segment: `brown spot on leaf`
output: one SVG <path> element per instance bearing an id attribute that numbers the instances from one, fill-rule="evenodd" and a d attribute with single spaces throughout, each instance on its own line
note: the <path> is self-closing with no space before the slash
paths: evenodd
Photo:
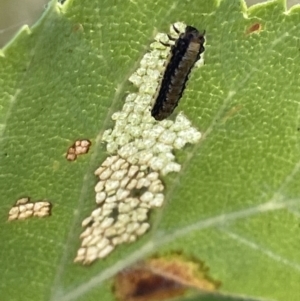
<path id="1" fill-rule="evenodd" d="M 182 295 L 186 290 L 186 288 L 176 282 L 172 280 L 159 275 L 157 275 L 147 269 L 147 267 L 137 267 L 120 272 L 117 276 L 115 282 L 115 290 L 116 296 L 118 300 L 125 301 L 154 301 L 159 300 L 163 301 L 169 298 Z"/>
<path id="2" fill-rule="evenodd" d="M 73 32 L 83 32 L 84 30 L 83 25 L 80 23 L 76 23 L 75 25 L 74 23 L 72 30 L 73 28 Z"/>
<path id="3" fill-rule="evenodd" d="M 119 301 L 160 301 L 182 295 L 189 289 L 191 288 L 207 292 L 214 291 L 220 286 L 220 282 L 214 280 L 208 276 L 208 269 L 200 262 L 189 260 L 178 254 L 173 254 L 166 257 L 160 257 L 152 258 L 130 269 L 120 272 L 117 276 L 115 282 L 115 293 Z"/>
<path id="4" fill-rule="evenodd" d="M 148 260 L 147 263 L 153 272 L 164 276 L 169 278 L 183 285 L 196 288 L 201 290 L 208 291 L 215 291 L 219 287 L 220 283 L 214 280 L 208 276 L 209 269 L 203 263 L 198 261 L 185 258 L 183 255 L 177 254 L 172 254 L 171 256 L 164 258 L 153 258 Z"/>
<path id="5" fill-rule="evenodd" d="M 263 26 L 259 23 L 255 23 L 249 27 L 246 32 L 248 34 L 254 33 L 255 32 L 257 33 L 261 31 L 262 27 Z"/>

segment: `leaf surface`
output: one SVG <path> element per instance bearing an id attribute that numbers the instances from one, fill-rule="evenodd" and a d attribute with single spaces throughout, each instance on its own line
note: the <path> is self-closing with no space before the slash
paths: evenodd
<path id="1" fill-rule="evenodd" d="M 299 5 L 286 13 L 284 1 L 273 1 L 247 9 L 243 1 L 139 1 L 74 1 L 68 1 L 62 6 L 52 1 L 40 21 L 31 29 L 24 27 L 11 43 L 6 46 L 0 54 L 0 99 L 1 167 L 0 184 L 2 204 L 0 209 L 1 265 L 0 288 L 2 300 L 100 300 L 114 300 L 110 278 L 122 269 L 152 253 L 180 252 L 204 262 L 210 269 L 209 274 L 222 283 L 220 293 L 251 298 L 277 300 L 298 300 L 300 296 L 299 182 L 300 178 L 299 119 L 299 36 L 300 12 Z M 151 231 L 136 243 L 119 247 L 107 258 L 89 267 L 76 266 L 73 261 L 80 242 L 81 222 L 95 206 L 93 187 L 96 181 L 93 172 L 107 155 L 101 136 L 104 130 L 112 127 L 111 114 L 121 108 L 128 91 L 134 91 L 128 80 L 151 43 L 156 32 L 167 32 L 170 24 L 180 20 L 206 31 L 205 66 L 193 71 L 177 111 L 182 110 L 204 135 L 200 143 L 176 152 L 177 161 L 182 164 L 181 173 L 165 176 L 166 199 L 164 208 L 156 210 L 151 217 Z M 50 200 L 53 205 L 52 217 L 46 218 L 6 223 L 9 208 L 22 196 Z M 68 162 L 64 155 L 68 147 L 78 138 L 87 138 L 93 142 L 89 153 L 74 162 Z"/>

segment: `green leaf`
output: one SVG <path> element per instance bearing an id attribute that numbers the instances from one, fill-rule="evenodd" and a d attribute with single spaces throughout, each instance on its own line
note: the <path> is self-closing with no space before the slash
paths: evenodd
<path id="1" fill-rule="evenodd" d="M 242 0 L 204 1 L 87 1 L 69 0 L 62 6 L 52 0 L 40 21 L 32 28 L 24 27 L 19 33 L 0 53 L 0 92 L 1 174 L 0 178 L 1 200 L 0 255 L 1 261 L 0 286 L 1 300 L 100 300 L 114 300 L 111 277 L 124 268 L 153 253 L 182 252 L 187 256 L 204 262 L 210 268 L 209 275 L 221 282 L 220 295 L 243 296 L 249 298 L 280 300 L 298 300 L 300 296 L 299 283 L 300 279 L 299 198 L 300 193 L 299 104 L 300 94 L 298 80 L 300 69 L 299 31 L 300 6 L 285 12 L 285 1 L 278 0 L 255 6 L 248 10 Z M 85 267 L 72 263 L 80 243 L 81 222 L 95 207 L 93 188 L 96 182 L 93 172 L 107 156 L 105 145 L 100 142 L 103 131 L 112 127 L 111 114 L 121 109 L 128 91 L 136 91 L 128 81 L 157 32 L 167 32 L 169 25 L 176 21 L 183 21 L 200 29 L 206 29 L 205 65 L 193 71 L 182 99 L 176 112 L 182 111 L 203 134 L 200 142 L 176 152 L 176 160 L 183 166 L 179 174 L 173 173 L 163 178 L 166 187 L 164 208 L 156 210 L 151 217 L 151 231 L 135 243 L 121 246 L 106 258 L 89 267 Z M 29 196 L 35 200 L 46 199 L 53 203 L 52 216 L 45 219 L 30 219 L 23 221 L 7 222 L 8 212 L 15 201 L 23 196 Z M 92 140 L 92 147 L 89 153 L 73 162 L 65 160 L 65 151 L 78 137 Z"/>

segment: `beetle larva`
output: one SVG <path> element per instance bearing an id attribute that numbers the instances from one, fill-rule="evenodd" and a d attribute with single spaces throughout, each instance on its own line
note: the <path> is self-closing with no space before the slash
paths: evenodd
<path id="1" fill-rule="evenodd" d="M 204 36 L 205 32 L 201 33 L 195 28 L 191 26 L 186 26 L 185 32 L 181 33 L 173 46 L 171 46 L 171 51 L 167 61 L 167 65 L 160 84 L 157 90 L 154 105 L 150 114 L 157 120 L 162 120 L 170 116 L 178 104 L 179 101 L 182 96 L 184 90 L 191 70 L 194 65 L 200 57 L 200 54 L 204 52 L 204 44 L 205 40 Z M 175 27 L 173 28 L 179 33 Z"/>

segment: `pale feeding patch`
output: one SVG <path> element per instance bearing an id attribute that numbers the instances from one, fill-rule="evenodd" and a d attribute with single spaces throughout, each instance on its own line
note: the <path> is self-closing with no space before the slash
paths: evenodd
<path id="1" fill-rule="evenodd" d="M 45 217 L 51 215 L 51 203 L 47 201 L 30 202 L 30 198 L 27 197 L 25 198 L 18 199 L 15 205 L 10 209 L 9 214 L 8 220 L 10 221 L 15 220 L 21 220 L 29 218 L 34 216 L 35 217 Z"/>
<path id="2" fill-rule="evenodd" d="M 129 79 L 138 89 L 138 92 L 129 94 L 126 98 L 122 110 L 113 114 L 111 119 L 115 120 L 114 128 L 105 131 L 101 140 L 107 143 L 107 150 L 110 154 L 95 172 L 99 180 L 95 187 L 97 208 L 81 223 L 85 230 L 80 236 L 82 241 L 74 262 L 80 262 L 84 264 L 89 264 L 99 258 L 103 258 L 113 251 L 117 245 L 133 242 L 150 228 L 149 219 L 149 214 L 152 208 L 162 207 L 164 200 L 164 185 L 160 179 L 160 175 L 166 175 L 171 172 L 180 172 L 181 166 L 175 160 L 173 150 L 182 148 L 188 143 L 196 143 L 201 139 L 201 134 L 182 113 L 178 114 L 174 121 L 170 120 L 156 121 L 150 114 L 151 108 L 159 82 L 162 76 L 170 48 L 161 44 L 171 44 L 175 42 L 169 39 L 168 34 L 158 33 L 155 38 L 155 42 L 150 45 L 151 51 L 145 54 L 141 61 L 140 66 Z M 186 24 L 178 22 L 173 25 L 181 32 L 185 31 Z M 171 24 L 170 31 L 170 37 L 179 37 Z"/>
<path id="3" fill-rule="evenodd" d="M 73 161 L 77 159 L 77 156 L 82 155 L 88 153 L 91 143 L 90 141 L 86 139 L 81 139 L 83 140 L 76 140 L 73 145 L 69 147 L 66 155 L 66 159 L 70 161 Z"/>

